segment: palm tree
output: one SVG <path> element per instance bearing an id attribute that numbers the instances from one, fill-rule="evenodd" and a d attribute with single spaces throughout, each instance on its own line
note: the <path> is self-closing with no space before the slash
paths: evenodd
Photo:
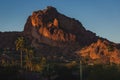
<path id="1" fill-rule="evenodd" d="M 82 80 L 82 61 L 80 59 L 80 80 Z"/>
<path id="2" fill-rule="evenodd" d="M 31 48 L 27 48 L 25 49 L 26 55 L 26 59 L 25 57 L 26 63 L 26 69 L 29 68 L 32 72 L 32 64 L 33 54 L 33 50 Z"/>
<path id="3" fill-rule="evenodd" d="M 22 55 L 25 48 L 25 42 L 24 37 L 18 37 L 18 38 L 15 42 L 16 46 L 16 50 L 19 51 L 20 51 L 20 63 L 22 69 L 23 64 Z"/>

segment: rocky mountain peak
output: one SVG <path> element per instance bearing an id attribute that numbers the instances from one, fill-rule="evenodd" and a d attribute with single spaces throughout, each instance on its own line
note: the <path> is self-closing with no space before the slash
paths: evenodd
<path id="1" fill-rule="evenodd" d="M 0 32 L 0 41 L 1 43 L 0 48 L 15 48 L 15 42 L 18 37 L 23 36 L 30 42 L 30 45 L 35 48 L 36 55 L 39 56 L 43 55 L 46 56 L 59 56 L 64 57 L 68 59 L 75 59 L 81 56 L 86 61 L 84 62 L 93 63 L 103 63 L 107 64 L 111 63 L 120 64 L 120 44 L 116 44 L 106 39 L 96 36 L 96 34 L 90 31 L 85 29 L 81 23 L 77 20 L 73 18 L 68 17 L 58 12 L 55 7 L 48 6 L 46 9 L 42 10 L 34 11 L 28 18 L 25 24 L 23 32 L 4 32 L 6 33 Z"/>
<path id="2" fill-rule="evenodd" d="M 63 45 L 61 46 L 65 45 L 60 43 L 64 42 L 63 43 L 69 42 L 67 43 L 71 42 L 77 44 L 75 43 L 79 43 L 81 45 L 89 44 L 97 40 L 97 38 L 95 34 L 90 31 L 87 31 L 82 25 L 79 21 L 72 18 L 70 18 L 60 13 L 56 10 L 56 8 L 50 6 L 49 5 L 46 9 L 37 11 L 34 11 L 32 15 L 28 17 L 28 19 L 25 25 L 24 32 L 24 34 L 30 37 L 33 37 L 31 38 L 36 40 L 40 43 L 43 43 L 55 46 L 60 46 Z M 35 40 L 31 40 L 33 41 Z"/>
<path id="3" fill-rule="evenodd" d="M 33 26 L 36 27 L 42 26 L 46 26 L 46 23 L 50 23 L 49 22 L 54 20 L 57 16 L 57 14 L 58 14 L 56 9 L 54 7 L 48 6 L 47 9 L 42 10 L 34 11 L 31 17 L 31 21 Z"/>
<path id="4" fill-rule="evenodd" d="M 76 55 L 75 53 L 76 51 L 78 52 L 77 55 L 80 56 L 84 57 L 84 59 L 89 58 L 88 62 L 89 61 L 91 61 L 96 63 L 98 60 L 98 63 L 111 63 L 120 64 L 120 60 L 119 45 L 118 45 L 103 38 L 97 37 L 96 34 L 90 31 L 85 29 L 81 23 L 79 21 L 72 18 L 66 16 L 60 13 L 53 7 L 48 6 L 47 9 L 36 11 L 30 16 L 28 18 L 25 26 L 24 33 L 25 35 L 31 39 L 31 44 L 36 48 L 42 49 L 38 52 L 42 51 L 42 53 L 47 53 L 51 54 L 60 52 L 62 56 L 63 55 L 69 55 L 69 59 L 71 55 L 72 57 Z M 48 46 L 56 47 L 54 48 L 48 49 Z M 47 46 L 45 48 L 45 45 L 49 45 Z M 51 50 L 51 49 L 54 51 L 53 53 Z M 57 46 L 57 50 L 56 48 Z"/>
<path id="5" fill-rule="evenodd" d="M 107 64 L 111 63 L 120 64 L 120 51 L 117 47 L 118 45 L 107 40 L 104 40 L 98 39 L 98 41 L 94 43 L 93 43 L 90 45 L 86 47 L 85 47 L 76 53 L 79 53 L 77 54 L 83 57 L 88 59 L 88 58 L 92 60 L 92 63 L 100 64 L 98 63 L 104 64 L 102 63 Z"/>

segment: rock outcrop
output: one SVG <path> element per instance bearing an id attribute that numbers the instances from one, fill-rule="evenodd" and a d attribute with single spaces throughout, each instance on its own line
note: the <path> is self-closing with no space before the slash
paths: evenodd
<path id="1" fill-rule="evenodd" d="M 35 48 L 36 52 L 36 54 L 41 56 L 42 55 L 50 57 L 50 56 L 54 57 L 59 56 L 59 58 L 63 60 L 63 58 L 72 59 L 80 56 L 84 58 L 84 60 L 88 60 L 85 62 L 90 63 L 91 60 L 91 62 L 100 63 L 111 63 L 120 64 L 120 44 L 116 44 L 107 40 L 108 39 L 101 38 L 97 36 L 96 35 L 96 34 L 90 31 L 85 29 L 81 23 L 73 18 L 70 18 L 60 13 L 56 10 L 56 8 L 49 6 L 47 9 L 36 11 L 33 12 L 32 15 L 29 16 L 24 27 L 24 31 L 22 32 L 10 32 L 0 33 L 0 39 L 1 45 L 0 43 L 0 48 L 15 48 L 15 40 L 20 36 L 24 36 L 25 38 L 30 40 L 30 44 Z M 58 60 L 58 57 L 57 58 Z"/>
<path id="2" fill-rule="evenodd" d="M 90 31 L 88 31 L 84 28 L 80 22 L 72 18 L 70 18 L 60 13 L 53 7 L 49 6 L 48 8 L 47 6 L 47 9 L 37 11 L 33 12 L 34 13 L 30 16 L 29 16 L 27 21 L 25 25 L 24 32 L 25 35 L 31 38 L 33 46 L 37 47 L 41 45 L 38 45 L 38 43 L 42 43 L 52 46 L 57 46 L 61 47 L 65 46 L 66 43 L 76 43 L 74 44 L 78 43 L 82 46 L 86 45 L 91 44 L 91 43 L 96 41 L 98 37 L 96 37 L 96 35 Z"/>
<path id="3" fill-rule="evenodd" d="M 118 45 L 107 40 L 103 40 L 99 39 L 97 42 L 93 43 L 90 45 L 86 47 L 85 47 L 76 53 L 79 55 L 85 58 L 87 58 L 91 59 L 93 63 L 95 62 L 96 63 L 100 63 L 104 64 L 102 63 L 109 64 L 111 63 L 120 64 L 120 49 L 116 47 L 118 46 Z"/>
<path id="4" fill-rule="evenodd" d="M 70 58 L 75 57 L 76 55 L 75 53 L 77 52 L 77 55 L 85 58 L 89 58 L 88 63 L 90 61 L 94 62 L 98 60 L 100 64 L 101 63 L 111 63 L 120 64 L 120 54 L 119 45 L 118 45 L 107 40 L 103 38 L 96 36 L 96 34 L 90 31 L 85 29 L 81 23 L 79 21 L 72 18 L 70 18 L 60 13 L 53 7 L 49 6 L 47 9 L 36 11 L 30 16 L 28 18 L 24 28 L 24 35 L 30 38 L 33 47 L 40 49 L 39 52 L 44 53 L 44 54 L 49 53 L 49 55 L 55 54 L 58 55 L 66 56 Z"/>

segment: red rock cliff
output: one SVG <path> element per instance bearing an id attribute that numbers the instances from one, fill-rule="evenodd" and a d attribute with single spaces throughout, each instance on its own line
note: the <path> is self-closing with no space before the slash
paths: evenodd
<path id="1" fill-rule="evenodd" d="M 25 25 L 24 32 L 25 35 L 29 36 L 32 40 L 33 45 L 36 46 L 40 46 L 37 44 L 39 43 L 43 43 L 54 46 L 63 46 L 65 42 L 66 44 L 67 42 L 74 43 L 79 43 L 81 46 L 90 44 L 95 41 L 97 40 L 97 38 L 94 33 L 90 32 L 92 31 L 87 31 L 82 25 L 80 22 L 72 18 L 70 18 L 60 13 L 53 7 L 49 6 L 48 8 L 47 6 L 47 9 L 37 11 L 33 12 L 34 13 L 30 16 L 29 16 Z M 36 39 L 37 41 L 38 43 L 36 43 Z"/>

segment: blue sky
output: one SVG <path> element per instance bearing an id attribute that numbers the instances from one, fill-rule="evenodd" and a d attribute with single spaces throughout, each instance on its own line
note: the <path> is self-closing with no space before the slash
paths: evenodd
<path id="1" fill-rule="evenodd" d="M 111 41 L 118 43 L 120 43 L 120 0 L 0 0 L 0 31 L 4 32 L 5 31 L 22 31 L 24 27 L 24 25 L 28 16 L 32 14 L 32 12 L 38 10 L 46 8 L 46 6 L 51 6 L 56 7 L 59 12 L 65 14 L 65 15 L 70 17 L 75 18 L 80 21 L 87 30 L 90 30 L 94 32 L 99 36 L 109 39 Z"/>

